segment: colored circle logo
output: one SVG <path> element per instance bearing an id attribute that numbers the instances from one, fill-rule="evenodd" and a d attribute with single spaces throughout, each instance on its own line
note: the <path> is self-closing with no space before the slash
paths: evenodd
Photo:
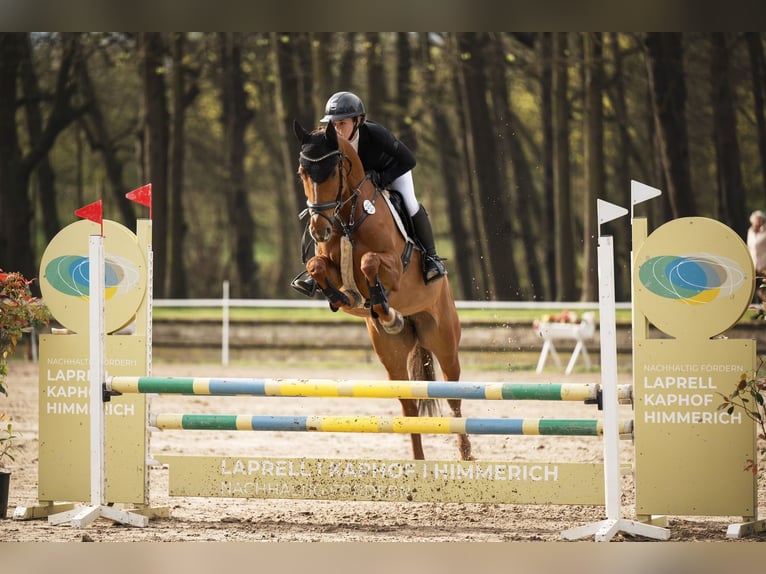
<path id="1" fill-rule="evenodd" d="M 635 303 L 651 323 L 664 332 L 675 337 L 707 338 L 723 333 L 736 323 L 746 310 L 754 292 L 753 265 L 746 245 L 733 230 L 719 222 L 704 218 L 682 218 L 665 224 L 651 234 L 635 256 L 634 283 Z"/>
<path id="2" fill-rule="evenodd" d="M 89 274 L 90 270 L 88 236 L 100 233 L 99 225 L 84 219 L 69 225 L 56 235 L 48 246 L 41 261 L 40 286 L 44 301 L 58 322 L 70 330 L 79 333 L 87 332 L 89 325 Z M 105 285 L 105 319 L 106 331 L 110 333 L 120 330 L 132 321 L 143 299 L 146 288 L 146 267 L 145 258 L 138 245 L 136 236 L 124 226 L 112 221 L 104 220 Z"/>

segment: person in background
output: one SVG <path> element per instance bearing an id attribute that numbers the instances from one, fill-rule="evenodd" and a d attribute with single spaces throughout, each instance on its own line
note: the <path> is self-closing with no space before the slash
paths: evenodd
<path id="1" fill-rule="evenodd" d="M 751 213 L 750 218 L 750 226 L 747 233 L 747 245 L 754 265 L 755 271 L 756 299 L 762 306 L 766 298 L 766 214 L 760 210 L 756 210 Z"/>
<path id="2" fill-rule="evenodd" d="M 431 224 L 426 210 L 416 199 L 413 182 L 412 171 L 416 164 L 416 160 L 412 152 L 386 128 L 375 122 L 367 120 L 365 107 L 361 99 L 352 92 L 342 91 L 332 95 L 327 102 L 322 123 L 332 122 L 337 132 L 348 140 L 356 150 L 369 177 L 378 188 L 397 190 L 402 197 L 408 213 L 412 218 L 415 234 L 425 250 L 424 257 L 424 281 L 428 283 L 438 280 L 446 274 L 446 270 L 435 248 L 435 242 Z M 315 293 L 317 285 L 305 270 L 293 279 L 291 286 L 300 293 L 310 297 Z"/>

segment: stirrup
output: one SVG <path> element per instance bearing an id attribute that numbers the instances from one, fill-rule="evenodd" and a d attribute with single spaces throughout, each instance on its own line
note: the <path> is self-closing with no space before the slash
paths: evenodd
<path id="1" fill-rule="evenodd" d="M 314 279 L 309 275 L 307 271 L 303 271 L 294 278 L 290 284 L 293 289 L 299 293 L 307 297 L 312 298 L 316 292 L 318 286 Z"/>
<path id="2" fill-rule="evenodd" d="M 446 275 L 447 272 L 441 258 L 437 255 L 425 255 L 424 274 L 424 279 L 427 284 L 435 281 Z"/>

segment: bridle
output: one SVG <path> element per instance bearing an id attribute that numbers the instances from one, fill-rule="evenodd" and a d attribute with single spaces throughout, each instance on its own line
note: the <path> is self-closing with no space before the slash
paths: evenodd
<path id="1" fill-rule="evenodd" d="M 320 216 L 325 218 L 331 226 L 339 228 L 349 239 L 355 230 L 370 214 L 367 209 L 363 210 L 360 218 L 354 222 L 357 204 L 362 186 L 369 176 L 365 175 L 357 187 L 353 189 L 347 198 L 343 199 L 344 182 L 348 177 L 351 171 L 351 159 L 339 150 L 335 150 L 317 158 L 310 158 L 301 151 L 299 156 L 301 160 L 316 164 L 337 157 L 337 164 L 333 169 L 338 171 L 339 176 L 338 191 L 334 200 L 325 202 L 311 202 L 308 198 L 306 202 L 307 208 L 300 215 L 301 220 L 307 213 L 312 216 Z M 342 209 L 351 201 L 350 215 L 347 222 L 342 216 Z M 373 206 L 380 192 L 376 185 L 375 193 L 370 201 Z M 342 163 L 345 158 L 348 165 L 348 171 L 342 170 Z M 332 210 L 332 215 L 327 214 L 328 210 Z M 307 174 L 315 186 L 315 181 Z"/>

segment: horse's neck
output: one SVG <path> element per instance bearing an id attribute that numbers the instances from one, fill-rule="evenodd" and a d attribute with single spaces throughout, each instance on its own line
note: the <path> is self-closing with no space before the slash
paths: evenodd
<path id="1" fill-rule="evenodd" d="M 372 246 L 374 251 L 376 245 L 382 248 L 389 246 L 393 236 L 398 235 L 393 218 L 386 203 L 376 189 L 374 184 L 365 178 L 364 168 L 358 155 L 349 142 L 342 143 L 342 151 L 348 158 L 351 164 L 351 169 L 346 178 L 346 189 L 343 195 L 344 203 L 341 213 L 346 223 L 355 226 L 364 219 L 364 224 L 355 227 L 353 232 L 354 238 Z M 372 214 L 366 212 L 368 200 L 372 207 Z"/>
<path id="2" fill-rule="evenodd" d="M 374 185 L 364 180 L 364 171 L 361 169 L 352 168 L 351 172 L 346 176 L 345 189 L 342 195 L 343 206 L 341 213 L 346 221 L 356 221 L 361 217 L 364 212 L 363 202 L 366 198 L 372 200 L 375 192 Z"/>
<path id="3" fill-rule="evenodd" d="M 404 248 L 405 239 L 397 227 L 392 210 L 381 193 L 376 195 L 375 186 L 370 183 L 364 183 L 363 190 L 357 201 L 352 238 L 354 244 L 363 251 L 393 251 L 398 252 Z"/>

